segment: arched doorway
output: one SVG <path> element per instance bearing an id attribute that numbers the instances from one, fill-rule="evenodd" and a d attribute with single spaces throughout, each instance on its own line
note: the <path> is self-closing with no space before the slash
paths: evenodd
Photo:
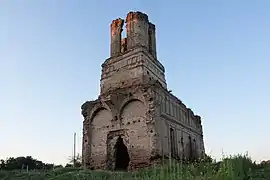
<path id="1" fill-rule="evenodd" d="M 128 150 L 126 146 L 123 141 L 122 137 L 120 136 L 119 136 L 115 145 L 115 170 L 117 171 L 121 170 L 119 171 L 126 171 L 128 167 L 130 160 L 129 153 L 128 155 Z"/>

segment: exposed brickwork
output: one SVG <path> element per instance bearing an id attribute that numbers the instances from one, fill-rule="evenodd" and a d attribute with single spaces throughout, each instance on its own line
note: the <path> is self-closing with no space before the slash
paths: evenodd
<path id="1" fill-rule="evenodd" d="M 114 20 L 111 25 L 111 57 L 106 60 L 102 65 L 101 85 L 101 91 L 97 100 L 85 102 L 82 106 L 82 114 L 84 118 L 83 127 L 83 165 L 87 168 L 114 170 L 116 159 L 115 155 L 117 150 L 116 142 L 119 137 L 122 137 L 124 145 L 126 146 L 130 160 L 128 168 L 130 170 L 151 165 L 155 161 L 157 157 L 168 157 L 172 155 L 176 158 L 180 158 L 201 157 L 204 153 L 204 146 L 201 122 L 201 118 L 193 113 L 193 111 L 185 106 L 180 100 L 168 91 L 165 76 L 165 69 L 161 63 L 157 60 L 156 53 L 155 25 L 149 22 L 147 15 L 139 12 L 129 12 L 126 19 L 127 38 L 122 38 L 121 35 L 123 24 L 123 19 Z"/>

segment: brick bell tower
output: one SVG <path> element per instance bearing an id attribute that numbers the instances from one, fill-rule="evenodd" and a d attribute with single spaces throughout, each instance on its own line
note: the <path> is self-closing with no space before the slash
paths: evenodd
<path id="1" fill-rule="evenodd" d="M 119 169 L 130 170 L 151 165 L 155 157 L 170 156 L 172 147 L 177 147 L 177 138 L 167 139 L 170 135 L 171 124 L 180 125 L 172 120 L 167 120 L 163 114 L 168 102 L 177 106 L 180 113 L 182 102 L 170 93 L 167 89 L 167 85 L 165 77 L 165 70 L 163 66 L 157 59 L 155 25 L 150 22 L 147 15 L 141 12 L 129 12 L 126 17 L 126 21 L 120 18 L 113 20 L 110 26 L 111 32 L 110 56 L 102 65 L 102 73 L 100 83 L 100 94 L 97 100 L 91 101 L 86 101 L 81 107 L 84 119 L 83 124 L 83 141 L 82 150 L 83 164 L 85 168 L 115 170 Z M 194 116 L 192 111 L 190 116 L 195 127 L 193 137 L 197 139 L 200 149 L 194 144 L 194 148 L 197 153 L 205 152 L 202 141 L 202 131 L 199 116 Z M 122 37 L 122 33 L 124 24 L 126 25 L 126 37 Z M 179 155 L 184 153 L 177 149 L 176 151 Z M 185 111 L 189 111 L 186 107 Z"/>
<path id="2" fill-rule="evenodd" d="M 155 25 L 148 21 L 148 17 L 146 14 L 139 12 L 129 12 L 126 18 L 126 31 L 127 37 L 122 38 L 122 33 L 124 24 L 124 20 L 120 18 L 112 21 L 111 26 L 111 44 L 110 53 L 111 57 L 106 60 L 102 65 L 102 73 L 100 86 L 101 94 L 105 93 L 110 90 L 120 87 L 129 86 L 133 83 L 142 84 L 148 83 L 150 76 L 152 80 L 157 80 L 166 89 L 166 83 L 165 76 L 164 72 L 165 70 L 161 63 L 157 59 L 156 46 Z M 150 66 L 156 70 L 154 71 L 149 71 Z M 150 62 L 146 61 L 146 58 L 151 60 Z"/>

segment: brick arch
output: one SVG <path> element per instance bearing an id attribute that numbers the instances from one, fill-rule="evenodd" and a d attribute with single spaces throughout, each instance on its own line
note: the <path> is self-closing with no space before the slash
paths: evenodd
<path id="1" fill-rule="evenodd" d="M 96 114 L 97 113 L 101 110 L 105 110 L 103 109 L 107 110 L 111 112 L 111 110 L 107 104 L 106 103 L 102 103 L 102 104 L 100 103 L 96 103 L 98 104 L 95 104 L 93 108 L 90 110 L 89 115 L 89 119 L 91 123 Z"/>
<path id="2" fill-rule="evenodd" d="M 110 122 L 112 119 L 112 114 L 110 110 L 104 107 L 100 107 L 96 109 L 95 108 L 95 112 L 94 110 L 90 119 L 91 125 L 98 123 L 95 121 L 101 117 L 105 116 L 103 120 L 102 118 L 101 121 L 106 122 Z M 100 123 L 104 125 L 106 124 L 102 123 Z"/>
<path id="3" fill-rule="evenodd" d="M 98 108 L 94 111 L 90 120 L 90 128 L 91 154 L 91 160 L 95 162 L 97 166 L 102 167 L 106 165 L 107 143 L 106 145 L 108 127 L 109 128 L 110 127 L 112 118 L 112 114 L 111 111 L 106 108 L 102 107 Z"/>
<path id="4" fill-rule="evenodd" d="M 147 164 L 149 159 L 151 155 L 150 148 L 151 150 L 150 145 L 148 129 L 146 122 L 147 115 L 146 117 L 146 115 L 147 109 L 143 102 L 137 99 L 133 99 L 129 101 L 128 101 L 124 104 L 123 105 L 120 112 L 121 121 L 123 125 L 127 130 L 127 134 L 129 142 L 128 150 L 130 157 L 131 160 L 130 165 L 130 169 L 131 167 L 132 169 L 135 164 Z"/>
<path id="5" fill-rule="evenodd" d="M 97 114 L 101 112 L 100 111 L 106 110 L 104 111 L 110 111 L 106 108 L 101 106 L 94 108 L 93 109 L 91 112 L 90 118 L 90 122 L 92 123 Z"/>
<path id="6" fill-rule="evenodd" d="M 134 111 L 139 109 L 137 108 L 140 108 L 142 110 L 140 114 L 144 116 L 146 115 L 146 107 L 142 100 L 135 98 L 137 99 L 126 99 L 121 106 L 120 110 L 120 114 L 119 112 L 121 118 L 123 118 L 123 115 L 124 111 L 127 111 L 127 109 L 132 109 L 132 114 L 135 115 L 135 113 L 138 114 L 137 112 Z"/>

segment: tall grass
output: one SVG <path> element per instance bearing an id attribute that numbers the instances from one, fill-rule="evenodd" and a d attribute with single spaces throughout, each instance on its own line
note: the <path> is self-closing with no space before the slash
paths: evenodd
<path id="1" fill-rule="evenodd" d="M 95 171 L 81 170 L 83 169 L 65 168 L 55 169 L 54 171 L 48 172 L 31 172 L 27 173 L 15 172 L 0 172 L 0 180 L 26 180 L 30 179 L 35 180 L 39 180 L 43 179 L 50 180 L 249 180 L 247 179 L 261 180 L 265 179 L 270 180 L 270 167 L 266 165 L 258 165 L 252 162 L 251 158 L 246 155 L 234 155 L 236 156 L 223 157 L 223 159 L 219 162 L 204 159 L 197 162 L 185 164 L 170 160 L 161 165 L 149 168 L 139 170 L 135 172 L 115 172 Z"/>

